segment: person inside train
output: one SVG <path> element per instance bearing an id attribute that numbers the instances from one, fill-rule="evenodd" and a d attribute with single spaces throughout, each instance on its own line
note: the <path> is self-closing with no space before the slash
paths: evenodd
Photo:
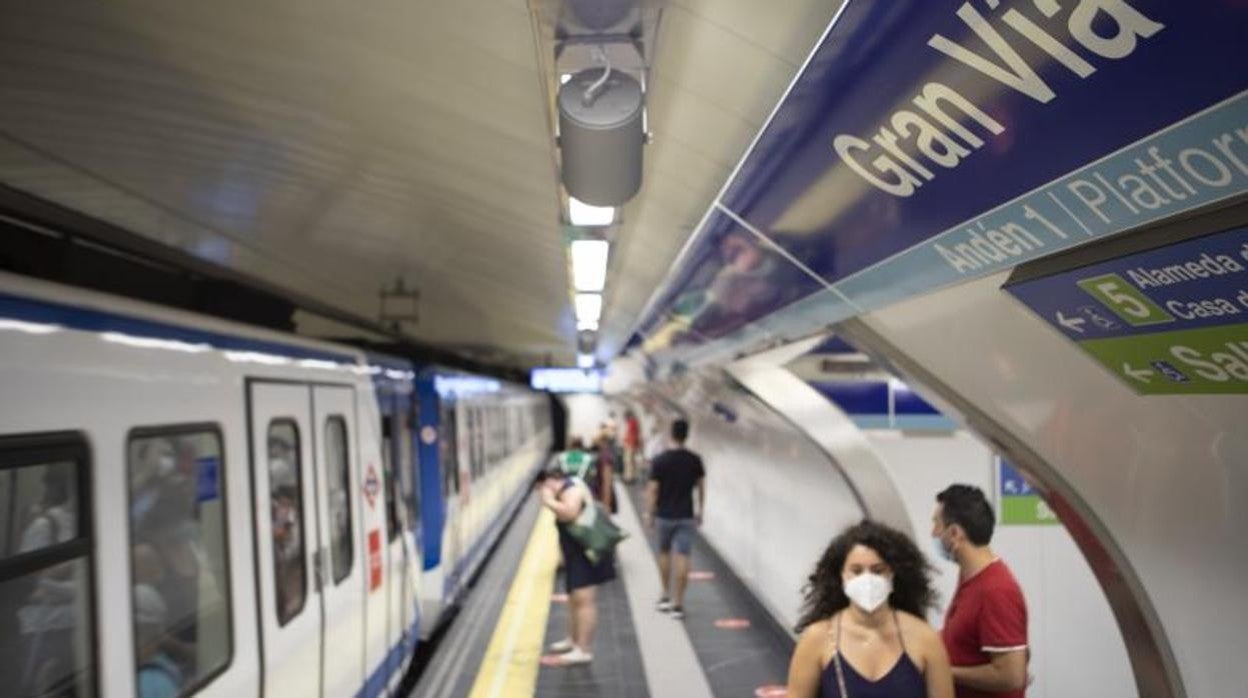
<path id="1" fill-rule="evenodd" d="M 555 515 L 561 553 L 564 561 L 565 587 L 569 596 L 569 636 L 550 645 L 551 651 L 559 654 L 559 664 L 565 666 L 591 663 L 593 659 L 593 638 L 598 622 L 596 587 L 616 578 L 613 554 L 608 552 L 595 562 L 591 562 L 580 542 L 573 538 L 568 529 L 570 524 L 577 520 L 586 506 L 593 506 L 593 499 L 587 485 L 579 479 L 570 477 L 558 471 L 546 471 L 538 475 L 537 483 L 543 503 Z"/>
<path id="2" fill-rule="evenodd" d="M 46 569 L 34 579 L 17 614 L 18 628 L 25 654 L 21 659 L 21 675 L 15 678 L 27 693 L 34 695 L 57 692 L 71 682 L 74 652 L 74 631 L 78 621 L 75 607 L 80 587 L 75 578 L 72 563 L 66 563 Z M 19 553 L 32 552 L 70 541 L 77 535 L 77 515 L 73 493 L 73 468 L 51 465 L 43 468 L 41 480 L 42 498 L 22 532 L 18 548 Z"/>
<path id="3" fill-rule="evenodd" d="M 145 583 L 136 583 L 132 590 L 132 595 L 136 656 L 136 691 L 138 698 L 172 698 L 178 694 L 185 677 L 178 663 L 165 652 L 168 617 L 167 607 L 161 594 L 155 587 Z"/>
<path id="4" fill-rule="evenodd" d="M 947 612 L 941 634 L 953 665 L 953 674 L 959 698 L 1023 698 L 1028 680 L 1028 618 L 1026 602 L 1020 586 L 1007 565 L 989 547 L 995 525 L 995 515 L 982 490 L 970 485 L 954 484 L 939 493 L 933 517 L 932 537 L 937 554 L 959 566 L 959 583 Z"/>
<path id="5" fill-rule="evenodd" d="M 161 572 L 155 587 L 160 593 L 166 608 L 167 628 L 167 648 L 176 657 L 184 676 L 197 676 L 197 650 L 200 632 L 200 622 L 204 615 L 224 608 L 224 602 L 217 570 L 212 569 L 202 548 L 198 524 L 194 516 L 196 509 L 192 490 L 189 497 L 176 487 L 173 494 L 166 490 L 154 505 L 143 526 L 137 530 L 138 540 L 145 542 L 158 554 Z M 131 554 L 145 556 L 136 545 Z M 135 559 L 136 574 L 141 560 Z"/>
<path id="6" fill-rule="evenodd" d="M 801 634 L 790 664 L 787 695 L 791 698 L 851 698 L 863 696 L 887 696 L 891 698 L 954 698 L 954 686 L 948 657 L 939 635 L 924 621 L 925 612 L 934 604 L 929 565 L 915 544 L 905 535 L 882 524 L 866 520 L 845 530 L 831 542 L 813 571 L 804 590 L 803 614 L 796 628 Z"/>
<path id="7" fill-rule="evenodd" d="M 290 439 L 274 434 L 269 439 L 270 508 L 274 566 L 276 604 L 279 619 L 288 619 L 298 613 L 303 604 L 306 588 L 306 579 L 303 557 L 303 546 L 295 446 Z"/>

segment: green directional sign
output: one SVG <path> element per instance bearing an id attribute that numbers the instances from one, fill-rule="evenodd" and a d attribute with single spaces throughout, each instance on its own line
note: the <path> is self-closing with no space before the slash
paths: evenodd
<path id="1" fill-rule="evenodd" d="M 1135 391 L 1143 395 L 1188 394 L 1248 394 L 1248 227 L 1200 237 L 1049 276 L 1008 285 L 1006 289 Z"/>
<path id="2" fill-rule="evenodd" d="M 1142 394 L 1222 393 L 1233 394 L 1248 393 L 1248 323 L 1226 326 L 1085 341 L 1079 344 L 1111 371 L 1118 374 Z"/>
<path id="3" fill-rule="evenodd" d="M 1007 496 L 1001 498 L 1001 523 L 1005 525 L 1047 525 L 1060 524 L 1060 520 L 1053 511 L 1039 495 L 1029 495 L 1025 496 Z"/>
<path id="4" fill-rule="evenodd" d="M 1143 326 L 1174 322 L 1175 318 L 1153 302 L 1146 296 L 1117 274 L 1107 274 L 1080 280 L 1076 284 L 1093 296 L 1128 324 L 1135 326 Z"/>

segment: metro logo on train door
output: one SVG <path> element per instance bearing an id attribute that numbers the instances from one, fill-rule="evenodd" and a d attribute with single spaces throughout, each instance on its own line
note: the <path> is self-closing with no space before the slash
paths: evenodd
<path id="1" fill-rule="evenodd" d="M 375 529 L 369 532 L 368 539 L 369 569 L 369 589 L 370 593 L 378 589 L 382 583 L 381 535 L 379 530 Z"/>

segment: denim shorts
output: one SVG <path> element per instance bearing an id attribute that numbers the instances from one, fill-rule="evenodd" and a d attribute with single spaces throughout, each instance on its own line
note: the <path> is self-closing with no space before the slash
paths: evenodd
<path id="1" fill-rule="evenodd" d="M 694 533 L 696 529 L 695 520 L 691 518 L 675 519 L 656 518 L 656 525 L 660 552 L 665 553 L 671 552 L 674 548 L 677 554 L 689 556 L 691 552 Z"/>

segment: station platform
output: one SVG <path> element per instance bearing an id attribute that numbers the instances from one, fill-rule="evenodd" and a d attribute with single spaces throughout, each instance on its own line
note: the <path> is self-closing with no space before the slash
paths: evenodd
<path id="1" fill-rule="evenodd" d="M 599 625 L 594 642 L 594 662 L 584 666 L 561 666 L 546 647 L 566 635 L 568 609 L 558 566 L 558 545 L 553 516 L 542 508 L 535 493 L 522 507 L 477 580 L 463 606 L 423 669 L 411 695 L 426 698 L 541 697 L 618 698 L 782 695 L 793 642 L 700 535 L 696 537 L 684 619 L 679 621 L 654 609 L 661 592 L 654 537 L 645 533 L 638 514 L 641 498 L 640 485 L 621 487 L 617 521 L 630 535 L 617 549 L 617 579 L 598 588 Z"/>

